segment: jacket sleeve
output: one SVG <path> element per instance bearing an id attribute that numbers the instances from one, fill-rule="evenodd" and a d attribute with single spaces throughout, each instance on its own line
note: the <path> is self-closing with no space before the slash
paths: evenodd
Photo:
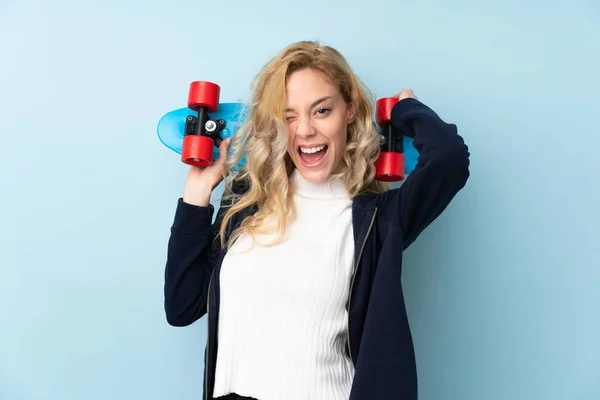
<path id="1" fill-rule="evenodd" d="M 405 249 L 418 237 L 420 233 L 440 215 L 454 197 L 465 185 L 469 176 L 470 153 L 462 137 L 458 134 L 456 125 L 444 122 L 434 111 L 416 99 L 408 98 L 396 103 L 392 109 L 391 122 L 394 129 L 413 139 L 413 145 L 419 153 L 416 167 L 398 189 L 390 190 L 386 195 L 385 212 L 390 221 L 400 225 L 404 238 L 403 248 Z"/>
<path id="2" fill-rule="evenodd" d="M 164 295 L 164 305 L 167 322 L 174 326 L 188 326 L 203 316 L 206 312 L 209 281 L 217 258 L 219 243 L 217 237 L 218 230 L 217 221 L 211 225 L 214 208 L 211 203 L 206 207 L 195 206 L 184 202 L 182 198 L 179 198 L 168 244 L 165 272 Z"/>

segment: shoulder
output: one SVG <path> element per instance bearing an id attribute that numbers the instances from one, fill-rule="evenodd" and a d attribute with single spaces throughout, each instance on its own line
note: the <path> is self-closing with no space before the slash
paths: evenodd
<path id="1" fill-rule="evenodd" d="M 250 188 L 250 181 L 247 179 L 235 179 L 233 180 L 232 181 L 232 193 L 236 195 L 242 195 L 246 193 Z"/>
<path id="2" fill-rule="evenodd" d="M 363 193 L 356 196 L 353 200 L 353 206 L 358 210 L 374 210 L 375 208 L 380 209 L 388 204 L 390 195 L 392 192 L 398 189 L 390 189 L 383 192 L 375 192 Z"/>
<path id="3" fill-rule="evenodd" d="M 238 199 L 242 196 L 247 193 L 250 188 L 250 181 L 247 179 L 241 179 L 233 177 L 228 178 L 229 180 L 229 184 L 226 184 L 223 192 L 221 198 L 221 205 L 231 205 Z"/>

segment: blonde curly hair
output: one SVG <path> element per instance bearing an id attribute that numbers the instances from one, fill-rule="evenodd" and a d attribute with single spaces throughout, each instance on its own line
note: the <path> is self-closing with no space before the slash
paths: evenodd
<path id="1" fill-rule="evenodd" d="M 284 115 L 286 100 L 286 81 L 293 72 L 306 68 L 310 68 L 322 72 L 329 81 L 336 86 L 347 105 L 353 108 L 355 119 L 349 126 L 345 151 L 340 167 L 334 176 L 342 179 L 345 183 L 351 198 L 367 192 L 382 192 L 389 189 L 389 184 L 375 180 L 375 164 L 380 152 L 378 133 L 373 123 L 373 99 L 371 93 L 354 73 L 343 56 L 335 49 L 315 41 L 301 41 L 288 46 L 268 62 L 254 79 L 251 86 L 253 95 L 247 117 L 232 139 L 226 164 L 224 200 L 229 204 L 221 222 L 219 233 L 222 246 L 231 246 L 238 237 L 245 233 L 254 238 L 256 234 L 269 234 L 276 233 L 275 240 L 267 245 L 271 246 L 277 244 L 283 238 L 288 221 L 296 217 L 293 201 L 294 190 L 288 179 L 295 167 L 287 151 L 288 133 Z M 233 216 L 245 208 L 255 205 L 259 212 L 245 218 L 237 229 L 231 233 L 227 245 L 224 240 L 226 227 Z M 243 180 L 249 182 L 249 188 L 244 194 L 232 193 L 233 180 Z M 234 169 L 243 155 L 246 163 L 240 168 Z"/>

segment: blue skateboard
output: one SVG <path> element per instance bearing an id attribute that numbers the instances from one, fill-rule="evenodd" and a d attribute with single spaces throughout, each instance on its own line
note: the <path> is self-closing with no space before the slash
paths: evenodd
<path id="1" fill-rule="evenodd" d="M 157 131 L 160 141 L 168 148 L 181 155 L 181 161 L 189 165 L 204 167 L 211 165 L 219 156 L 218 148 L 222 141 L 235 135 L 247 115 L 248 107 L 241 103 L 219 103 L 220 87 L 212 82 L 196 81 L 191 83 L 188 98 L 188 107 L 173 110 L 162 116 L 158 123 Z M 376 124 L 380 133 L 381 151 L 380 156 L 376 163 L 376 179 L 389 182 L 400 181 L 415 168 L 418 153 L 412 145 L 412 139 L 392 129 L 390 122 L 391 118 L 391 110 L 398 99 L 394 98 L 382 98 L 377 101 Z M 240 166 L 244 162 L 243 157 Z"/>
<path id="2" fill-rule="evenodd" d="M 190 151 L 195 151 L 189 148 L 186 153 L 183 147 L 186 136 L 194 137 L 194 131 L 197 130 L 198 118 L 198 113 L 188 107 L 172 110 L 159 119 L 157 130 L 160 141 L 168 148 L 178 154 L 182 155 L 181 161 L 189 165 L 204 166 L 200 159 L 201 155 L 190 156 Z M 219 103 L 217 111 L 208 115 L 218 128 L 217 135 L 208 136 L 213 141 L 207 143 L 208 148 L 212 150 L 210 153 L 210 162 L 219 158 L 219 147 L 222 141 L 233 136 L 245 118 L 247 113 L 247 107 L 241 103 Z M 209 122 L 209 128 L 214 127 L 213 122 Z M 208 166 L 208 157 L 205 156 Z"/>

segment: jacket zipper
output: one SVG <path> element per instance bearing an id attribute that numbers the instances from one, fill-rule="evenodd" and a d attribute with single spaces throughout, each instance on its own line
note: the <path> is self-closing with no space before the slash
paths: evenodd
<path id="1" fill-rule="evenodd" d="M 354 267 L 350 289 L 348 305 L 348 316 L 347 339 L 347 343 L 351 361 L 354 362 L 352 358 L 352 353 L 350 341 L 350 315 L 352 296 L 355 280 L 356 274 L 363 252 L 365 245 L 371 231 L 378 211 L 376 206 L 368 229 L 364 239 L 361 246 L 360 252 Z"/>
<path id="2" fill-rule="evenodd" d="M 209 389 L 208 384 L 208 374 L 210 366 L 210 319 L 209 313 L 210 311 L 210 293 L 212 281 L 214 273 L 214 270 L 213 270 L 210 277 L 207 295 L 207 344 L 205 372 L 205 399 L 208 400 L 208 393 Z"/>

